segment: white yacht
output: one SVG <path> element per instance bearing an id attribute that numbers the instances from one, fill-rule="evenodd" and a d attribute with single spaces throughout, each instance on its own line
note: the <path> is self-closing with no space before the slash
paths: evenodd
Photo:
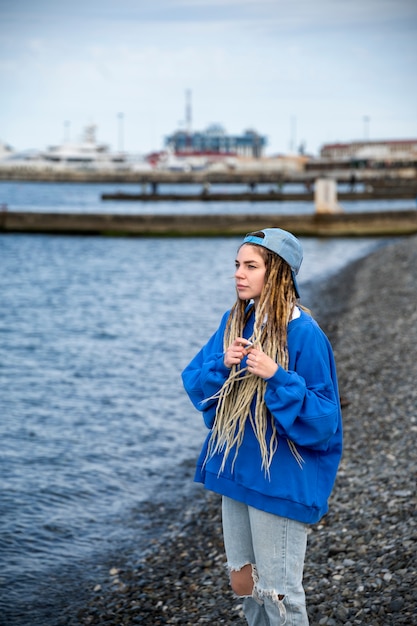
<path id="1" fill-rule="evenodd" d="M 118 151 L 110 151 L 108 145 L 98 143 L 96 139 L 96 126 L 92 124 L 85 127 L 81 140 L 77 142 L 65 141 L 60 145 L 50 146 L 44 150 L 35 150 L 13 151 L 11 148 L 0 150 L 0 167 L 1 171 L 29 169 L 35 171 L 51 170 L 64 171 L 121 171 L 147 171 L 152 168 L 145 158 L 141 155 Z"/>
<path id="2" fill-rule="evenodd" d="M 38 152 L 38 159 L 51 163 L 61 164 L 67 166 L 77 166 L 98 167 L 102 168 L 108 166 L 114 167 L 126 163 L 126 155 L 121 152 L 110 152 L 107 144 L 99 144 L 96 139 L 96 126 L 92 124 L 85 128 L 81 142 L 76 143 L 66 142 L 60 145 L 48 147 L 46 150 Z"/>

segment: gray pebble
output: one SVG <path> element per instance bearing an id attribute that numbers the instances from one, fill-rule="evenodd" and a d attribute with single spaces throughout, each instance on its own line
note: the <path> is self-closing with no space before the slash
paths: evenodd
<path id="1" fill-rule="evenodd" d="M 353 264 L 322 286 L 309 306 L 333 343 L 338 369 L 343 408 L 345 442 L 343 457 L 327 517 L 310 530 L 304 581 L 311 626 L 378 626 L 417 625 L 416 559 L 417 521 L 416 481 L 417 469 L 416 441 L 417 422 L 417 237 L 412 237 L 381 248 L 368 257 Z M 223 551 L 219 497 L 203 490 L 187 510 L 179 513 L 171 535 L 155 542 L 151 551 L 133 568 L 122 562 L 113 564 L 121 585 L 112 586 L 112 576 L 106 581 L 96 581 L 101 587 L 100 596 L 92 591 L 90 604 L 80 611 L 76 620 L 69 618 L 66 626 L 105 624 L 144 624 L 148 625 L 177 624 L 184 626 L 245 624 L 241 604 L 233 595 L 229 587 Z"/>

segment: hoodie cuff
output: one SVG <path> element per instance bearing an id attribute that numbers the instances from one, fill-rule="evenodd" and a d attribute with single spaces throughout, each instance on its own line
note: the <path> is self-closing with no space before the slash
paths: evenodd
<path id="1" fill-rule="evenodd" d="M 272 377 L 266 379 L 269 387 L 275 388 L 279 387 L 284 386 L 288 383 L 291 377 L 289 373 L 282 367 L 278 364 L 278 368 L 275 373 Z"/>

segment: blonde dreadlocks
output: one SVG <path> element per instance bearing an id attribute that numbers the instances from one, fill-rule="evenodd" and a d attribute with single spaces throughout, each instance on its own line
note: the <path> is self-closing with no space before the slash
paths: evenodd
<path id="1" fill-rule="evenodd" d="M 218 400 L 215 420 L 208 446 L 206 460 L 216 453 L 223 452 L 223 459 L 220 472 L 224 470 L 226 459 L 235 445 L 234 463 L 242 441 L 246 422 L 248 418 L 260 445 L 262 467 L 268 475 L 272 459 L 278 445 L 278 438 L 275 425 L 272 420 L 272 434 L 268 445 L 266 438 L 268 423 L 266 406 L 264 401 L 266 381 L 260 377 L 250 373 L 239 365 L 232 366 L 229 377 L 215 396 Z M 264 285 L 255 312 L 255 322 L 251 341 L 286 370 L 288 367 L 287 328 L 297 299 L 290 266 L 280 257 L 263 246 L 250 243 L 245 245 L 253 245 L 262 256 L 266 266 Z M 242 336 L 245 325 L 252 312 L 252 307 L 248 301 L 238 299 L 232 308 L 226 325 L 224 337 L 224 351 L 228 348 L 237 336 Z M 300 458 L 294 444 L 289 441 L 290 449 L 300 464 Z M 254 415 L 251 410 L 251 404 L 255 397 Z"/>

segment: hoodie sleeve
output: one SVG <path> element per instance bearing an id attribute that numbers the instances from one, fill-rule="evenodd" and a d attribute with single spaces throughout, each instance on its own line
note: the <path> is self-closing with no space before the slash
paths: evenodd
<path id="1" fill-rule="evenodd" d="M 226 312 L 218 329 L 203 348 L 197 354 L 182 372 L 182 379 L 184 387 L 189 397 L 195 408 L 203 412 L 204 421 L 209 429 L 213 426 L 217 401 L 208 399 L 218 392 L 228 377 L 231 370 L 224 365 L 223 338 L 225 325 L 228 315 Z"/>
<path id="2" fill-rule="evenodd" d="M 301 322 L 289 332 L 288 344 L 290 361 L 288 372 L 280 366 L 274 376 L 268 379 L 265 400 L 268 408 L 274 419 L 279 434 L 304 447 L 319 450 L 326 450 L 330 440 L 340 426 L 340 403 L 334 358 L 329 341 L 317 324 L 309 317 L 307 322 Z"/>

